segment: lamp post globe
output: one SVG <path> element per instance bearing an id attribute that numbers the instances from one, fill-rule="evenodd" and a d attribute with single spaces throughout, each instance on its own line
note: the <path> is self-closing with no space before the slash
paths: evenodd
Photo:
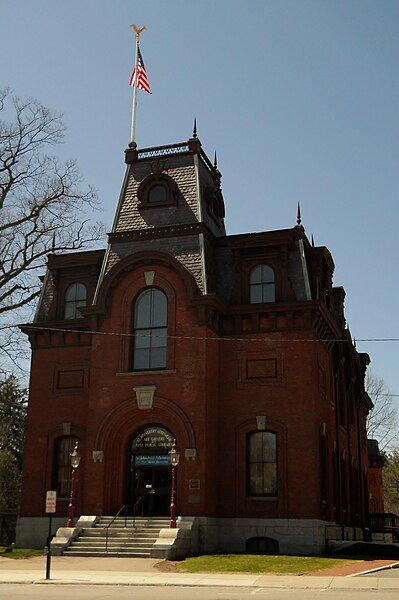
<path id="1" fill-rule="evenodd" d="M 176 447 L 176 440 L 174 439 L 171 449 L 169 452 L 172 470 L 171 500 L 170 507 L 170 528 L 176 528 L 176 471 L 178 463 L 179 463 L 180 455 Z"/>

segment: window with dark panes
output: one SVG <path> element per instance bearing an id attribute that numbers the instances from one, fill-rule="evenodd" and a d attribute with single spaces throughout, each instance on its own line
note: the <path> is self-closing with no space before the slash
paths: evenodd
<path id="1" fill-rule="evenodd" d="M 268 431 L 259 431 L 248 434 L 247 439 L 247 496 L 276 496 L 278 492 L 277 473 L 277 437 L 275 433 Z"/>
<path id="2" fill-rule="evenodd" d="M 86 306 L 87 302 L 87 291 L 85 285 L 78 283 L 73 283 L 67 288 L 65 296 L 65 302 L 64 319 L 74 319 L 83 318 L 78 308 Z"/>
<path id="3" fill-rule="evenodd" d="M 167 358 L 167 297 L 160 289 L 152 288 L 141 293 L 135 302 L 133 329 L 134 336 L 133 355 L 133 370 L 145 370 L 162 369 L 166 368 Z"/>
<path id="4" fill-rule="evenodd" d="M 148 202 L 164 202 L 168 199 L 168 195 L 167 190 L 165 186 L 160 184 L 159 184 L 152 186 L 148 192 Z"/>
<path id="5" fill-rule="evenodd" d="M 274 271 L 269 265 L 257 265 L 251 269 L 250 276 L 250 303 L 260 303 L 275 302 L 275 276 Z"/>
<path id="6" fill-rule="evenodd" d="M 53 477 L 53 487 L 57 492 L 57 498 L 68 498 L 70 493 L 71 475 L 71 459 L 70 455 L 74 449 L 75 443 L 79 441 L 77 437 L 70 436 L 57 437 L 54 443 Z"/>

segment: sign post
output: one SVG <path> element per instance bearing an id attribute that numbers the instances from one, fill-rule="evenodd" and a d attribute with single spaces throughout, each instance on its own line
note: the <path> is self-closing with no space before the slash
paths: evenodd
<path id="1" fill-rule="evenodd" d="M 45 511 L 49 516 L 49 528 L 47 540 L 46 570 L 46 580 L 50 580 L 51 558 L 51 551 L 52 529 L 52 516 L 56 511 L 56 503 L 57 491 L 46 491 L 46 506 Z"/>

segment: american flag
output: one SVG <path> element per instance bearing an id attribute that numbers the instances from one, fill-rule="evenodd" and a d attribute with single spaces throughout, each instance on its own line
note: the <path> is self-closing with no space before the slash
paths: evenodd
<path id="1" fill-rule="evenodd" d="M 137 75 L 134 67 L 130 80 L 130 86 L 143 90 L 148 93 L 150 93 L 150 86 L 147 75 L 143 60 L 141 54 L 140 50 L 138 47 L 137 66 Z"/>

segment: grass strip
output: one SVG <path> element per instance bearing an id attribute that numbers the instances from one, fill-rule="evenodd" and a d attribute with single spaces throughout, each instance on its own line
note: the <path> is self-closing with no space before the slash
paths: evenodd
<path id="1" fill-rule="evenodd" d="M 202 572 L 209 573 L 257 573 L 280 574 L 289 574 L 300 575 L 323 569 L 345 566 L 356 562 L 356 559 L 304 556 L 270 555 L 256 555 L 225 554 L 221 555 L 207 555 L 192 557 L 173 563 L 174 568 L 179 572 L 198 573 Z"/>
<path id="2" fill-rule="evenodd" d="M 44 555 L 43 549 L 21 548 L 15 548 L 11 551 L 7 551 L 6 547 L 0 545 L 0 558 L 17 559 L 21 559 Z"/>

